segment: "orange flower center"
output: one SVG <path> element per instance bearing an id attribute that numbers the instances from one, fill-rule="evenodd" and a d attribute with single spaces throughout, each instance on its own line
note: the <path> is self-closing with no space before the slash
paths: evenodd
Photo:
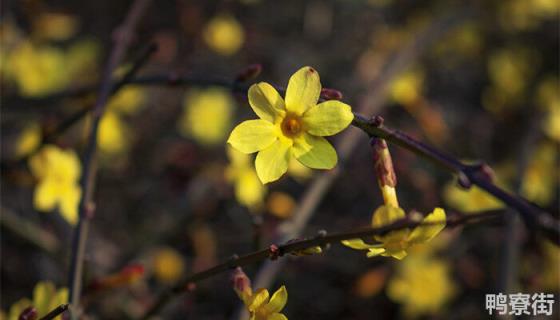
<path id="1" fill-rule="evenodd" d="M 288 137 L 292 138 L 297 136 L 302 132 L 303 128 L 301 120 L 298 116 L 294 115 L 287 115 L 284 119 L 281 124 L 281 128 L 284 135 Z"/>

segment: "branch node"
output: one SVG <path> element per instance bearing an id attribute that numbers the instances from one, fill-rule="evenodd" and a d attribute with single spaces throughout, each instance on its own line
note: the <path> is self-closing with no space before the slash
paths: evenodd
<path id="1" fill-rule="evenodd" d="M 232 269 L 234 269 L 238 267 L 237 264 L 238 259 L 239 261 L 239 255 L 235 254 L 233 254 L 230 258 L 228 262 L 228 267 Z"/>
<path id="2" fill-rule="evenodd" d="M 271 244 L 269 247 L 269 259 L 273 261 L 277 259 L 281 256 L 281 252 L 280 248 L 276 245 L 275 244 Z"/>
<path id="3" fill-rule="evenodd" d="M 384 122 L 384 118 L 378 115 L 376 115 L 369 119 L 370 124 L 376 127 L 380 127 L 382 126 Z"/>

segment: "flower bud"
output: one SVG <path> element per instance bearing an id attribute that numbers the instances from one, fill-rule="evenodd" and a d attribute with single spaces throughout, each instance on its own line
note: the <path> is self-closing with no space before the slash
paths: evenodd
<path id="1" fill-rule="evenodd" d="M 22 311 L 18 318 L 18 320 L 33 320 L 37 319 L 38 315 L 37 311 L 33 306 L 29 306 Z"/>
<path id="2" fill-rule="evenodd" d="M 244 301 L 252 295 L 251 281 L 248 277 L 244 272 L 241 267 L 236 267 L 232 273 L 231 280 L 233 288 L 240 298 Z"/>
<path id="3" fill-rule="evenodd" d="M 398 202 L 395 188 L 397 184 L 397 180 L 392 161 L 386 141 L 382 139 L 372 138 L 371 143 L 375 174 L 380 188 L 382 192 L 385 204 L 395 206 L 393 207 L 398 207 Z"/>
<path id="4" fill-rule="evenodd" d="M 338 90 L 330 88 L 322 88 L 321 93 L 321 97 L 326 100 L 340 100 L 343 98 L 343 94 Z"/>
<path id="5" fill-rule="evenodd" d="M 252 64 L 247 67 L 237 75 L 236 80 L 238 82 L 243 82 L 251 80 L 259 76 L 262 71 L 262 65 L 260 64 Z"/>

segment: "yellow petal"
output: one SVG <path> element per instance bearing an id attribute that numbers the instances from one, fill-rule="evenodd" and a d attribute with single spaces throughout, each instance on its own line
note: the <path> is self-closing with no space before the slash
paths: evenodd
<path id="1" fill-rule="evenodd" d="M 339 101 L 331 100 L 319 104 L 308 109 L 303 116 L 303 120 L 308 129 L 307 132 L 316 136 L 330 136 L 338 133 L 347 127 L 352 121 L 354 117 L 350 106 Z"/>
<path id="2" fill-rule="evenodd" d="M 46 179 L 39 183 L 36 188 L 34 194 L 33 202 L 34 208 L 40 211 L 49 211 L 53 210 L 57 202 L 58 198 L 58 187 L 55 182 L 51 179 Z"/>
<path id="3" fill-rule="evenodd" d="M 426 223 L 431 224 L 426 226 L 419 226 L 414 229 L 410 235 L 409 241 L 415 243 L 420 243 L 429 241 L 445 228 L 446 215 L 444 209 L 440 208 L 435 208 L 434 211 L 424 218 L 422 223 Z"/>
<path id="4" fill-rule="evenodd" d="M 50 310 L 48 309 L 50 304 L 50 300 L 53 298 L 56 293 L 56 289 L 53 283 L 49 281 L 43 281 L 38 283 L 35 287 L 33 291 L 33 305 L 36 309 L 39 315 L 46 315 Z"/>
<path id="5" fill-rule="evenodd" d="M 385 226 L 405 217 L 404 211 L 400 208 L 388 205 L 383 205 L 378 208 L 374 213 L 372 219 L 372 227 L 377 228 Z M 399 242 L 407 237 L 409 233 L 409 228 L 401 230 L 390 232 L 383 236 L 377 235 L 373 237 L 378 241 L 385 242 Z"/>
<path id="6" fill-rule="evenodd" d="M 307 111 L 311 107 L 316 105 L 320 95 L 321 87 L 319 75 L 317 71 L 310 67 L 303 67 L 290 77 L 286 93 L 286 109 L 299 115 L 301 115 Z"/>
<path id="7" fill-rule="evenodd" d="M 61 214 L 67 222 L 73 225 L 77 224 L 78 216 L 78 208 L 81 195 L 81 189 L 76 185 L 64 186 L 64 190 L 60 198 L 59 209 Z"/>
<path id="8" fill-rule="evenodd" d="M 250 302 L 247 306 L 248 310 L 252 312 L 256 310 L 264 304 L 268 302 L 269 297 L 269 293 L 268 290 L 261 288 L 254 293 L 250 300 Z"/>
<path id="9" fill-rule="evenodd" d="M 269 315 L 266 320 L 288 320 L 288 318 L 283 314 L 279 313 L 275 313 L 270 315 Z"/>
<path id="10" fill-rule="evenodd" d="M 277 180 L 287 171 L 289 160 L 291 155 L 290 153 L 291 145 L 286 141 L 278 139 L 267 148 L 259 152 L 256 158 L 255 163 L 257 174 L 263 184 Z"/>
<path id="11" fill-rule="evenodd" d="M 372 217 L 372 226 L 375 228 L 383 227 L 405 217 L 405 213 L 400 207 L 396 207 L 388 205 L 383 205 L 378 207 L 374 213 Z"/>
<path id="12" fill-rule="evenodd" d="M 277 128 L 271 123 L 265 120 L 259 119 L 261 120 L 251 120 L 245 121 L 238 125 L 231 133 L 228 142 L 233 147 L 239 151 L 247 154 L 262 150 L 272 145 L 275 140 L 277 140 Z"/>
<path id="13" fill-rule="evenodd" d="M 353 249 L 360 250 L 370 249 L 374 248 L 378 248 L 381 246 L 378 244 L 369 244 L 365 243 L 362 239 L 356 238 L 357 239 L 353 239 L 343 240 L 341 242 L 342 244 Z"/>
<path id="14" fill-rule="evenodd" d="M 267 83 L 261 82 L 253 85 L 249 88 L 248 95 L 249 104 L 257 115 L 262 119 L 274 123 L 278 117 L 283 117 L 285 114 L 285 104 L 283 99 L 279 94 L 274 87 Z"/>
<path id="15" fill-rule="evenodd" d="M 387 252 L 384 254 L 382 255 L 387 256 L 391 256 L 399 260 L 401 260 L 405 257 L 407 256 L 407 252 L 404 250 L 398 250 L 400 251 L 391 252 Z"/>
<path id="16" fill-rule="evenodd" d="M 16 302 L 11 305 L 9 311 L 8 315 L 7 320 L 19 320 L 19 317 L 24 310 L 29 307 L 33 305 L 32 301 L 31 301 L 27 298 L 22 298 Z"/>
<path id="17" fill-rule="evenodd" d="M 300 163 L 308 167 L 316 169 L 332 169 L 337 163 L 337 155 L 335 150 L 326 139 L 322 137 L 317 137 L 304 133 L 294 141 L 294 155 Z"/>
<path id="18" fill-rule="evenodd" d="M 369 249 L 368 250 L 367 257 L 369 258 L 384 254 L 387 251 L 383 248 L 371 248 Z"/>
<path id="19" fill-rule="evenodd" d="M 265 313 L 272 314 L 277 313 L 283 309 L 287 302 L 288 296 L 288 295 L 287 291 L 284 285 L 283 285 L 275 292 L 268 303 L 264 306 L 265 312 Z"/>

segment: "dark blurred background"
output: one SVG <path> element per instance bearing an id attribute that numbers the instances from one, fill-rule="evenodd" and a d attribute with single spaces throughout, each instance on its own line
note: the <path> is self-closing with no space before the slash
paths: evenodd
<path id="1" fill-rule="evenodd" d="M 246 83 L 265 81 L 284 88 L 293 72 L 306 64 L 318 70 L 323 87 L 339 89 L 355 111 L 384 116 L 386 125 L 403 131 L 465 161 L 483 160 L 492 166 L 498 184 L 557 214 L 559 203 L 558 143 L 560 139 L 559 46 L 559 3 L 553 0 L 437 1 L 359 0 L 335 1 L 166 1 L 154 1 L 141 22 L 126 61 L 130 62 L 152 41 L 160 48 L 140 71 L 138 77 L 186 75 L 204 82 L 213 79 L 232 80 L 251 64 L 262 64 L 262 74 Z M 232 256 L 268 246 L 289 228 L 298 204 L 313 181 L 324 173 L 295 166 L 280 180 L 265 187 L 254 185 L 252 158 L 234 154 L 225 147 L 230 130 L 243 120 L 255 118 L 244 95 L 223 88 L 197 84 L 171 85 L 126 85 L 109 103 L 99 134 L 99 174 L 95 191 L 96 210 L 87 245 L 84 303 L 90 319 L 120 319 L 139 316 L 159 292 L 184 275 L 203 270 Z M 40 213 L 32 203 L 36 179 L 25 160 L 45 136 L 71 115 L 95 101 L 94 93 L 72 98 L 45 99 L 52 94 L 98 83 L 117 30 L 133 1 L 3 1 L 0 29 L 1 42 L 2 142 L 1 308 L 9 320 L 10 306 L 23 297 L 30 298 L 37 282 L 50 280 L 59 288 L 67 285 L 72 225 L 56 210 Z M 290 319 L 362 319 L 383 318 L 467 319 L 488 318 L 484 294 L 501 292 L 554 293 L 556 316 L 558 307 L 560 253 L 558 248 L 524 227 L 519 228 L 519 254 L 514 256 L 515 282 L 504 288 L 505 250 L 509 243 L 507 217 L 487 223 L 447 230 L 426 247 L 419 247 L 402 261 L 384 257 L 367 259 L 364 253 L 334 244 L 324 255 L 288 258 L 268 289 L 273 292 L 284 283 L 290 296 L 284 312 Z M 314 236 L 321 228 L 332 233 L 369 225 L 372 211 L 383 203 L 373 171 L 367 136 L 360 134 L 358 145 L 339 166 L 340 174 L 321 199 L 302 236 Z M 427 213 L 437 206 L 459 213 L 504 210 L 504 206 L 479 189 L 460 190 L 450 174 L 407 151 L 390 145 L 399 183 L 397 190 L 402 208 Z M 175 300 L 161 313 L 164 319 L 235 319 L 241 304 L 230 285 L 228 273 L 198 283 L 196 290 Z M 84 117 L 50 143 L 82 155 L 89 124 Z M 101 290 L 90 284 L 123 275 L 123 267 L 140 264 L 146 269 L 140 279 L 114 284 Z M 340 147 L 348 143 L 342 133 L 332 139 Z M 256 265 L 244 269 L 251 278 L 260 268 Z"/>

